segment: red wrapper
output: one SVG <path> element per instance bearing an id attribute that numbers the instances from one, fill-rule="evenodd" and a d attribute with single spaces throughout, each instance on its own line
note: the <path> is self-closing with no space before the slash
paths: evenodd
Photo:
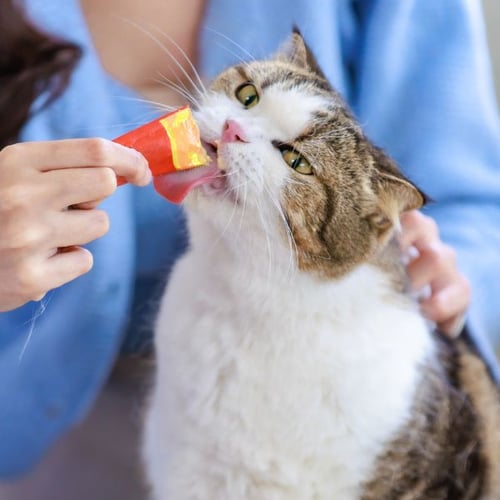
<path id="1" fill-rule="evenodd" d="M 133 148 L 142 153 L 148 161 L 151 170 L 154 176 L 166 174 L 199 167 L 210 162 L 210 158 L 202 146 L 198 127 L 188 106 L 177 110 L 114 139 L 114 142 Z M 126 183 L 125 179 L 118 177 L 118 185 Z"/>

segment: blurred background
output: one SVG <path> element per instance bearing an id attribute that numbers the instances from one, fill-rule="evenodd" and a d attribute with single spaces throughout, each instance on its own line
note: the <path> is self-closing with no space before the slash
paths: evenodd
<path id="1" fill-rule="evenodd" d="M 487 26 L 490 49 L 493 65 L 494 74 L 496 85 L 497 99 L 500 103 L 500 0 L 482 0 Z"/>

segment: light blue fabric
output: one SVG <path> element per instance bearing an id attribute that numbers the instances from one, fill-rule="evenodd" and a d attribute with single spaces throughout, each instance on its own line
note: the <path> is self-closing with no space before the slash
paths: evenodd
<path id="1" fill-rule="evenodd" d="M 230 0 L 210 1 L 200 39 L 200 71 L 209 78 L 231 62 L 247 57 L 241 46 L 257 58 L 273 53 L 295 24 L 300 28 L 328 77 L 352 105 L 370 137 L 394 156 L 405 172 L 437 202 L 426 210 L 439 221 L 443 238 L 458 248 L 460 265 L 473 282 L 474 297 L 469 320 L 476 337 L 484 342 L 488 334 L 500 344 L 500 309 L 496 305 L 500 292 L 500 132 L 478 2 L 462 0 L 293 0 L 255 0 L 243 3 Z M 49 294 L 41 306 L 33 303 L 0 317 L 0 477 L 19 475 L 35 463 L 59 435 L 84 416 L 106 378 L 128 330 L 138 331 L 138 323 L 131 320 L 131 310 L 143 312 L 147 301 L 153 302 L 161 280 L 184 247 L 185 237 L 181 211 L 163 200 L 150 188 L 141 189 L 125 186 L 103 204 L 112 219 L 110 234 L 90 245 L 95 257 L 94 269 L 87 275 Z M 28 0 L 29 12 L 40 25 L 80 44 L 86 53 L 65 95 L 26 126 L 22 139 L 35 140 L 91 136 L 113 137 L 154 116 L 149 108 L 134 100 L 134 94 L 107 76 L 98 64 L 76 0 Z M 135 339 L 126 350 L 137 348 Z"/>

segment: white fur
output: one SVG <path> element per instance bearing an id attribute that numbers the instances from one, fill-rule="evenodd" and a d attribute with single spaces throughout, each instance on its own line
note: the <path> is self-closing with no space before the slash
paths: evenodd
<path id="1" fill-rule="evenodd" d="M 226 97 L 219 97 L 211 119 L 209 106 L 198 117 L 206 138 L 218 132 L 227 118 L 238 119 L 252 138 L 252 143 L 231 145 L 221 152 L 230 168 L 232 186 L 245 185 L 238 193 L 239 203 L 207 195 L 202 188 L 188 197 L 191 250 L 176 264 L 159 312 L 156 335 L 158 371 L 147 417 L 144 452 L 147 469 L 156 500 L 347 500 L 359 498 L 362 482 L 368 478 L 377 457 L 394 434 L 407 422 L 420 375 L 419 367 L 434 351 L 426 326 L 412 302 L 391 292 L 388 278 L 377 268 L 365 264 L 341 280 L 326 282 L 298 270 L 293 259 L 293 246 L 285 240 L 278 206 L 280 186 L 289 181 L 289 170 L 268 142 L 279 134 L 295 134 L 319 102 L 300 97 L 299 114 L 290 121 L 276 110 L 266 110 L 268 118 L 250 109 L 247 116 Z M 271 102 L 282 102 L 276 94 Z"/>
<path id="2" fill-rule="evenodd" d="M 145 451 L 156 499 L 162 500 L 206 499 L 229 500 L 272 500 L 343 499 L 358 498 L 362 481 L 366 480 L 376 457 L 390 438 L 406 422 L 419 376 L 419 366 L 433 349 L 422 319 L 411 307 L 392 297 L 381 271 L 366 265 L 337 283 L 325 283 L 299 273 L 271 281 L 266 273 L 248 269 L 220 244 L 216 253 L 197 245 L 177 264 L 161 308 L 157 330 L 158 375 L 149 413 Z"/>

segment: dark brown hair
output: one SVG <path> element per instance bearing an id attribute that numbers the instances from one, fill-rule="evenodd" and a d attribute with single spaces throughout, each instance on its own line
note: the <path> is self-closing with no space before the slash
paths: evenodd
<path id="1" fill-rule="evenodd" d="M 62 93 L 81 54 L 80 48 L 74 44 L 43 32 L 34 26 L 25 16 L 20 0 L 0 0 L 0 149 L 4 146 L 16 141 L 22 127 L 33 113 L 50 103 Z M 37 110 L 33 110 L 32 105 L 37 98 L 43 94 L 44 98 Z"/>

